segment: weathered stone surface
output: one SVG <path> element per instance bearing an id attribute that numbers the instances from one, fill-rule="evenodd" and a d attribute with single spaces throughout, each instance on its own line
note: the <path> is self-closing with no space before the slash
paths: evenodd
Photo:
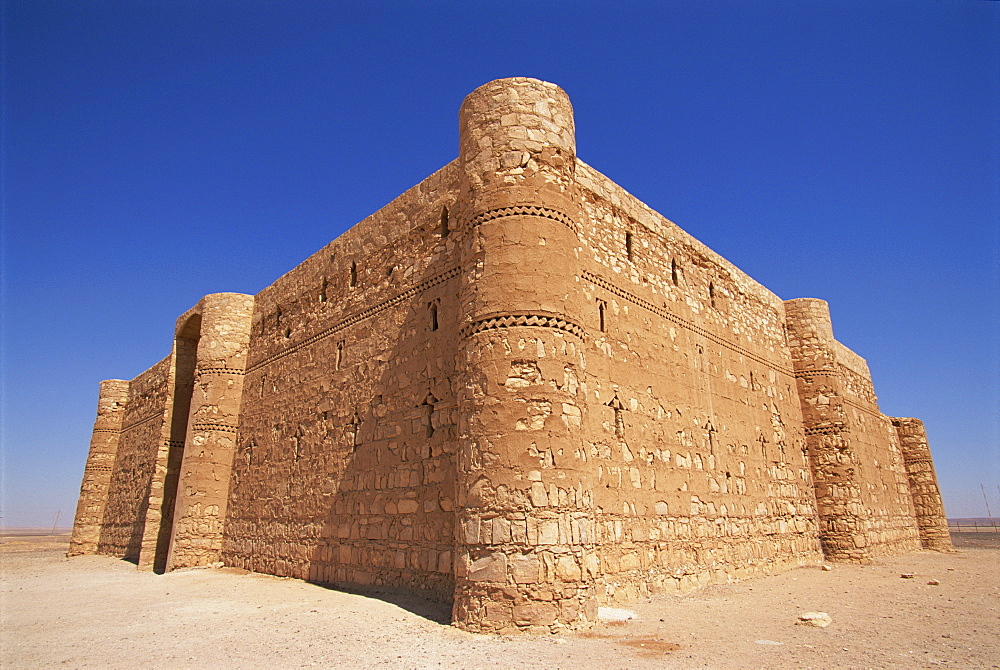
<path id="1" fill-rule="evenodd" d="M 832 623 L 832 619 L 829 614 L 822 612 L 808 612 L 799 616 L 797 623 L 803 625 L 824 628 L 828 626 Z"/>
<path id="2" fill-rule="evenodd" d="M 460 110 L 459 157 L 343 234 L 256 295 L 210 294 L 178 320 L 171 355 L 131 381 L 104 383 L 70 552 L 125 556 L 153 570 L 217 563 L 330 584 L 417 590 L 454 603 L 453 622 L 469 630 L 498 631 L 586 625 L 598 619 L 598 605 L 821 563 L 822 558 L 858 560 L 885 553 L 950 546 L 926 438 L 918 421 L 882 416 L 865 361 L 835 340 L 826 303 L 810 299 L 784 301 L 576 157 L 573 111 L 566 93 L 551 83 L 517 77 L 488 83 L 468 95 Z"/>

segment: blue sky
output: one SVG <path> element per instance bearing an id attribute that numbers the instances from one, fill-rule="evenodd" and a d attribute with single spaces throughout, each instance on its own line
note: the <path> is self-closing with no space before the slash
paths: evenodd
<path id="1" fill-rule="evenodd" d="M 532 76 L 557 83 L 568 92 L 576 108 L 578 155 L 783 297 L 820 297 L 830 301 L 836 337 L 869 360 L 884 413 L 925 419 L 949 516 L 986 516 L 981 483 L 995 515 L 1000 517 L 1000 338 L 1000 125 L 1000 3 L 968 1 L 850 1 L 500 2 L 111 2 L 3 1 L 3 213 L 3 524 L 14 526 L 70 521 L 74 512 L 101 378 L 131 378 L 169 353 L 173 321 L 204 294 L 225 291 L 256 293 L 338 234 L 457 156 L 457 110 L 464 96 L 478 85 L 504 76 Z"/>

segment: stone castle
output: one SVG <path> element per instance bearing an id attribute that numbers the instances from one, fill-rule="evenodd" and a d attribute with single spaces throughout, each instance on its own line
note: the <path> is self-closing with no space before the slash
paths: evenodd
<path id="1" fill-rule="evenodd" d="M 867 362 L 835 339 L 824 300 L 780 298 L 576 157 L 571 101 L 559 87 L 530 78 L 494 80 L 471 93 L 461 106 L 459 157 L 358 224 L 256 295 L 209 294 L 177 320 L 170 354 L 134 379 L 104 381 L 69 552 L 118 556 L 154 572 L 216 564 L 341 586 L 413 590 L 453 603 L 453 623 L 473 631 L 541 630 L 593 622 L 598 605 L 834 560 L 854 561 L 924 548 L 947 551 L 951 545 L 924 428 L 918 419 L 886 417 L 879 411 Z"/>

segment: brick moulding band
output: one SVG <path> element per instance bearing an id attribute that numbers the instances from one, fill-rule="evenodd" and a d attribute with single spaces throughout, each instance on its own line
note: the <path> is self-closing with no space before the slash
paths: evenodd
<path id="1" fill-rule="evenodd" d="M 558 210 L 546 207 L 534 205 L 517 205 L 493 209 L 474 216 L 470 221 L 470 226 L 477 226 L 486 222 L 501 218 L 515 216 L 531 216 L 549 219 L 561 223 L 577 233 L 576 225 L 570 216 Z"/>
<path id="2" fill-rule="evenodd" d="M 250 374 L 273 362 L 296 352 L 304 347 L 309 346 L 336 333 L 370 318 L 415 296 L 427 289 L 442 283 L 459 275 L 462 268 L 454 267 L 415 285 L 392 297 L 362 311 L 357 312 L 310 336 L 283 349 L 249 365 L 245 371 Z"/>
<path id="3" fill-rule="evenodd" d="M 193 430 L 218 431 L 236 433 L 237 427 L 220 424 L 200 423 L 196 423 L 191 425 Z"/>
<path id="4" fill-rule="evenodd" d="M 649 311 L 663 319 L 674 323 L 696 334 L 770 368 L 788 376 L 792 376 L 793 372 L 779 363 L 768 360 L 730 341 L 716 335 L 672 313 L 617 286 L 603 277 L 585 270 L 582 274 L 582 278 L 603 289 Z"/>
<path id="5" fill-rule="evenodd" d="M 583 340 L 585 332 L 583 328 L 563 317 L 531 314 L 509 314 L 507 315 L 499 315 L 477 320 L 462 329 L 461 337 L 465 338 L 484 331 L 502 329 L 513 327 L 540 327 L 556 329 L 573 335 Z"/>
<path id="6" fill-rule="evenodd" d="M 155 419 L 163 419 L 164 415 L 163 410 L 158 412 L 154 413 L 135 421 L 121 428 L 120 433 L 124 433 L 140 425 Z"/>

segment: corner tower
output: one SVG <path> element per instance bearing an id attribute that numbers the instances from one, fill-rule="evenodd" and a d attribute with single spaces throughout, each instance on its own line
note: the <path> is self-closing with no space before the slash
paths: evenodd
<path id="1" fill-rule="evenodd" d="M 129 382 L 124 380 L 106 380 L 101 382 L 97 414 L 82 484 L 68 555 L 72 556 L 97 552 L 113 469 L 117 453 L 122 422 L 128 397 Z"/>
<path id="2" fill-rule="evenodd" d="M 879 410 L 869 370 L 865 360 L 835 339 L 828 304 L 820 299 L 803 298 L 785 301 L 786 324 L 805 430 L 808 455 L 812 471 L 820 526 L 820 539 L 827 559 L 856 561 L 878 556 L 920 549 L 919 536 L 905 463 L 896 428 Z"/>
<path id="3" fill-rule="evenodd" d="M 553 84 L 526 77 L 497 80 L 479 87 L 466 98 L 460 110 L 460 218 L 463 223 L 460 346 L 458 364 L 464 378 L 458 384 L 460 415 L 457 496 L 454 622 L 465 629 L 489 631 L 569 625 L 594 618 L 597 608 L 587 567 L 593 554 L 592 482 L 582 452 L 581 417 L 585 409 L 578 379 L 584 360 L 582 313 L 578 295 L 579 213 L 575 183 L 576 156 L 572 106 L 565 92 Z"/>

